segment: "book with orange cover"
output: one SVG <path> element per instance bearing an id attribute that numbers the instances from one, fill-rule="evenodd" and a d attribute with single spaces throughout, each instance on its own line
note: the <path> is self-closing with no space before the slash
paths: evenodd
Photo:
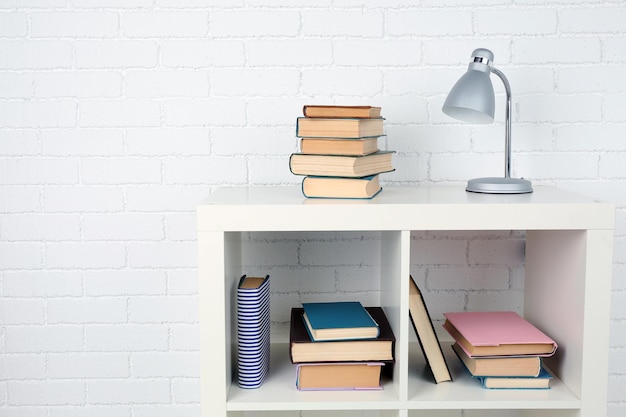
<path id="1" fill-rule="evenodd" d="M 300 145 L 301 153 L 308 154 L 329 155 L 327 154 L 342 155 L 367 155 L 379 151 L 378 142 L 378 137 L 352 139 L 332 138 L 316 138 L 310 137 L 308 138 L 301 138 Z"/>
<path id="2" fill-rule="evenodd" d="M 456 342 L 451 347 L 473 376 L 494 377 L 537 377 L 541 371 L 542 365 L 541 357 L 537 356 L 509 356 L 487 357 L 469 357 L 465 351 Z"/>
<path id="3" fill-rule="evenodd" d="M 296 136 L 302 138 L 302 137 L 341 138 L 353 138 L 376 137 L 384 134 L 383 123 L 383 118 L 373 118 L 369 119 L 359 118 L 320 118 L 298 117 L 296 125 Z"/>
<path id="4" fill-rule="evenodd" d="M 380 184 L 378 175 L 354 178 L 338 177 L 310 176 L 306 176 L 302 182 L 302 191 L 304 196 L 312 198 L 333 198 L 356 199 L 370 199 L 376 196 L 382 189 Z"/>
<path id="5" fill-rule="evenodd" d="M 289 161 L 289 167 L 292 173 L 296 175 L 304 175 L 342 177 L 363 177 L 392 171 L 394 170 L 392 161 L 393 151 L 380 151 L 372 154 L 361 156 L 329 155 L 318 155 L 298 153 L 291 154 Z"/>
<path id="6" fill-rule="evenodd" d="M 335 362 L 327 363 L 313 363 L 299 364 L 297 367 L 296 387 L 300 390 L 355 390 L 382 389 L 381 382 L 381 372 L 385 363 L 379 362 L 349 362 L 345 363 Z"/>
<path id="7" fill-rule="evenodd" d="M 448 332 L 470 357 L 483 356 L 520 356 L 527 355 L 550 356 L 557 350 L 557 343 L 539 329 L 513 311 L 483 311 L 481 312 L 454 312 L 444 313 L 446 320 L 443 326 Z"/>
<path id="8" fill-rule="evenodd" d="M 305 105 L 303 108 L 303 115 L 310 118 L 377 118 L 381 117 L 381 107 L 371 106 L 356 106 L 334 105 Z"/>

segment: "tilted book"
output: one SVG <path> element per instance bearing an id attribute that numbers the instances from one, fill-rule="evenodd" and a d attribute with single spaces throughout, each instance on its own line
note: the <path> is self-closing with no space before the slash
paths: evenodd
<path id="1" fill-rule="evenodd" d="M 395 336 L 386 315 L 381 307 L 364 307 L 378 324 L 380 331 L 379 336 L 374 339 L 358 340 L 323 341 L 317 342 L 312 341 L 306 328 L 303 318 L 304 308 L 292 308 L 290 327 L 290 356 L 293 363 L 313 362 L 350 361 L 382 361 L 391 364 L 394 360 L 395 342 Z"/>
<path id="2" fill-rule="evenodd" d="M 304 311 L 303 318 L 312 340 L 317 341 L 340 340 L 367 339 L 373 339 L 379 336 L 379 327 L 367 310 L 357 301 L 351 302 L 333 302 L 303 303 L 303 307 Z"/>
<path id="3" fill-rule="evenodd" d="M 436 383 L 448 381 L 453 381 L 444 355 L 423 297 L 421 292 L 415 283 L 412 277 L 410 277 L 409 298 L 409 310 L 411 322 L 415 330 L 427 364 L 432 373 Z"/>
<path id="4" fill-rule="evenodd" d="M 515 356 L 529 355 L 544 356 L 551 356 L 557 350 L 557 343 L 536 327 L 513 311 L 497 311 L 483 312 L 454 312 L 444 313 L 446 320 L 443 326 L 455 340 L 467 353 L 469 357 L 482 356 L 500 356 L 504 355 Z"/>

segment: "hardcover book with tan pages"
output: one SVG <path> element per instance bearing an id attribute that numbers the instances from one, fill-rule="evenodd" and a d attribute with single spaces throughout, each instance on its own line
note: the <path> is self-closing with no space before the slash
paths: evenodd
<path id="1" fill-rule="evenodd" d="M 303 316 L 304 308 L 293 308 L 291 312 L 290 333 L 290 355 L 293 363 L 314 362 L 326 362 L 339 361 L 343 362 L 354 361 L 383 361 L 388 363 L 394 360 L 395 339 L 393 331 L 381 307 L 364 307 L 378 324 L 380 331 L 379 336 L 374 339 L 360 340 L 345 340 L 321 342 L 312 341 L 304 323 Z"/>
<path id="2" fill-rule="evenodd" d="M 465 351 L 455 342 L 452 346 L 454 351 L 464 364 L 473 376 L 490 376 L 499 377 L 503 376 L 520 377 L 534 377 L 538 376 L 541 370 L 542 364 L 541 358 L 537 356 L 515 356 L 493 357 L 469 357 Z"/>
<path id="3" fill-rule="evenodd" d="M 335 177 L 364 177 L 394 170 L 392 162 L 393 151 L 381 151 L 368 155 L 360 156 L 324 155 L 314 155 L 299 153 L 295 153 L 290 156 L 289 165 L 291 172 L 296 175 L 328 176 Z"/>
<path id="4" fill-rule="evenodd" d="M 296 127 L 296 136 L 301 137 L 316 137 L 357 138 L 381 136 L 384 134 L 383 123 L 383 118 L 366 119 L 350 118 L 314 118 L 298 117 Z"/>
<path id="5" fill-rule="evenodd" d="M 308 154 L 313 154 L 326 155 L 330 154 L 339 155 L 356 155 L 354 156 L 367 155 L 379 151 L 378 142 L 378 137 L 370 138 L 348 139 L 336 138 L 302 138 L 300 144 L 301 153 Z"/>
<path id="6" fill-rule="evenodd" d="M 360 302 L 356 301 L 339 301 L 335 302 L 311 302 L 302 304 L 304 310 L 303 317 L 306 327 L 312 340 L 317 341 L 346 340 L 367 339 L 374 339 L 379 336 L 380 329 L 378 324 Z"/>
<path id="7" fill-rule="evenodd" d="M 450 372 L 444 355 L 423 297 L 421 292 L 415 283 L 412 277 L 410 277 L 409 296 L 409 310 L 411 322 L 415 330 L 427 364 L 431 371 L 436 383 L 451 381 L 452 377 Z"/>
<path id="8" fill-rule="evenodd" d="M 486 377 L 480 376 L 476 377 L 481 383 L 484 388 L 491 389 L 550 389 L 550 382 L 553 377 L 546 369 L 542 368 L 539 375 L 535 377 Z"/>
<path id="9" fill-rule="evenodd" d="M 307 197 L 330 198 L 341 198 L 364 199 L 372 198 L 380 192 L 382 188 L 380 185 L 378 175 L 368 176 L 369 177 L 355 178 L 334 177 L 312 176 L 308 176 L 303 179 L 302 186 L 303 194 Z"/>
<path id="10" fill-rule="evenodd" d="M 354 106 L 332 105 L 305 105 L 303 108 L 303 116 L 311 118 L 381 118 L 381 107 L 369 106 Z"/>
<path id="11" fill-rule="evenodd" d="M 308 364 L 298 364 L 297 371 L 296 385 L 299 390 L 351 390 L 382 389 L 381 384 L 381 373 L 384 363 L 367 363 L 353 362 L 351 363 L 330 363 Z"/>

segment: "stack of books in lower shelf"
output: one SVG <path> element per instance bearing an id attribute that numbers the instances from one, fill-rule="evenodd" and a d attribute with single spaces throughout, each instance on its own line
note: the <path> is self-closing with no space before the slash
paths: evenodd
<path id="1" fill-rule="evenodd" d="M 298 117 L 296 127 L 296 136 L 300 138 L 300 153 L 293 153 L 290 157 L 289 166 L 292 173 L 305 176 L 302 182 L 302 192 L 307 197 L 330 198 L 372 198 L 380 192 L 379 174 L 393 171 L 392 158 L 393 152 L 380 150 L 378 138 L 384 134 L 383 119 L 380 114 L 382 108 L 370 106 L 350 106 L 308 105 L 303 108 L 304 117 Z"/>
<path id="2" fill-rule="evenodd" d="M 390 372 L 394 362 L 395 339 L 392 329 L 381 307 L 364 307 L 358 302 L 333 302 L 329 303 L 304 303 L 302 308 L 293 308 L 291 312 L 290 335 L 290 354 L 292 362 L 296 365 L 296 387 L 300 390 L 345 390 L 382 389 L 381 378 L 385 370 Z"/>
<path id="3" fill-rule="evenodd" d="M 542 358 L 553 355 L 557 348 L 556 342 L 515 312 L 507 311 L 495 312 L 463 312 L 443 313 L 446 318 L 444 327 L 455 341 L 452 348 L 472 376 L 480 381 L 484 388 L 497 389 L 549 389 L 552 376 L 544 367 Z"/>

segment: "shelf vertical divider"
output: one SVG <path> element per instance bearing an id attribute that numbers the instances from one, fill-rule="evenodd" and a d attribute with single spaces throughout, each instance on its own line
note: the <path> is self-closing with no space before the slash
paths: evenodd
<path id="1" fill-rule="evenodd" d="M 581 325 L 584 319 L 585 249 L 585 230 L 535 230 L 526 232 L 525 286 L 524 295 L 524 316 L 558 343 L 559 348 L 553 357 L 546 359 L 546 363 L 573 392 L 580 398 L 582 376 L 581 372 L 583 329 Z"/>
<path id="2" fill-rule="evenodd" d="M 381 236 L 381 305 L 384 309 L 392 327 L 396 338 L 393 384 L 399 400 L 406 401 L 408 394 L 408 331 L 409 327 L 408 306 L 408 282 L 410 271 L 410 231 L 382 231 Z"/>
<path id="3" fill-rule="evenodd" d="M 607 404 L 609 353 L 607 347 L 610 342 L 610 311 L 613 244 L 613 230 L 586 230 L 586 259 L 585 272 L 586 278 L 584 291 L 585 297 L 584 334 L 583 339 L 582 390 L 585 394 L 582 399 L 582 416 L 607 415 Z"/>
<path id="4" fill-rule="evenodd" d="M 225 416 L 228 393 L 233 382 L 234 368 L 234 352 L 236 348 L 236 335 L 233 321 L 236 317 L 236 288 L 241 271 L 241 232 L 198 231 L 199 308 L 200 348 L 205 353 L 200 356 L 200 384 L 201 398 L 219 398 L 219 401 L 202 401 L 201 417 Z"/>

